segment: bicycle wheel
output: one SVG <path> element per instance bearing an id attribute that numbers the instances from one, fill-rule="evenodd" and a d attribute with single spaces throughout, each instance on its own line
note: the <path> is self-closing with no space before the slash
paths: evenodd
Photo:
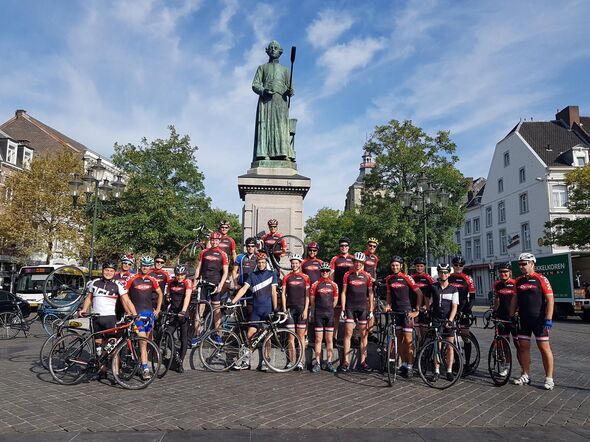
<path id="1" fill-rule="evenodd" d="M 85 293 L 86 281 L 86 276 L 82 269 L 78 267 L 69 265 L 59 267 L 53 270 L 46 278 L 43 287 L 43 295 L 46 301 L 54 308 L 65 307 L 71 306 L 80 302 Z"/>
<path id="2" fill-rule="evenodd" d="M 97 367 L 97 362 L 90 342 L 83 337 L 76 334 L 70 334 L 60 337 L 54 344 L 50 352 L 48 362 L 49 370 L 53 378 L 59 383 L 65 385 L 73 385 L 79 383 L 91 368 Z"/>
<path id="3" fill-rule="evenodd" d="M 463 359 L 463 376 L 467 376 L 473 374 L 477 369 L 479 365 L 480 361 L 480 349 L 479 344 L 477 340 L 473 334 L 470 332 L 466 335 L 458 335 L 458 339 L 462 340 L 459 346 L 460 347 Z"/>
<path id="4" fill-rule="evenodd" d="M 512 368 L 512 356 L 509 342 L 505 337 L 498 336 L 491 343 L 488 356 L 488 371 L 493 381 L 496 386 L 504 386 L 509 380 Z"/>
<path id="5" fill-rule="evenodd" d="M 463 363 L 459 350 L 455 345 L 445 340 L 439 341 L 432 341 L 423 346 L 418 355 L 418 370 L 421 378 L 428 386 L 438 389 L 445 389 L 455 384 L 462 375 Z M 453 359 L 452 370 L 448 370 L 451 357 Z M 455 367 L 454 361 L 459 361 Z"/>
<path id="6" fill-rule="evenodd" d="M 288 372 L 293 370 L 302 361 L 304 349 L 301 340 L 297 334 L 291 330 L 285 329 L 276 329 L 276 331 L 271 331 L 269 335 L 264 339 L 262 348 L 263 358 L 270 370 L 277 372 Z"/>
<path id="7" fill-rule="evenodd" d="M 493 309 L 489 309 L 485 311 L 482 318 L 483 319 L 484 327 L 482 328 L 486 329 L 489 328 L 489 327 L 493 313 Z"/>
<path id="8" fill-rule="evenodd" d="M 13 339 L 19 332 L 22 328 L 22 322 L 18 314 L 14 312 L 4 312 L 0 314 L 0 340 L 6 340 Z"/>
<path id="9" fill-rule="evenodd" d="M 125 389 L 136 390 L 142 389 L 148 386 L 156 377 L 160 368 L 160 352 L 157 346 L 150 340 L 144 337 L 133 336 L 120 342 L 113 352 L 111 363 L 111 368 L 115 381 Z M 147 365 L 142 366 L 141 353 L 142 344 L 146 345 Z M 152 371 L 148 370 L 151 366 Z"/>
<path id="10" fill-rule="evenodd" d="M 387 360 L 386 364 L 387 368 L 388 382 L 389 387 L 392 387 L 395 382 L 396 378 L 396 369 L 397 365 L 398 353 L 397 338 L 395 334 L 389 334 L 386 341 L 387 347 Z"/>
<path id="11" fill-rule="evenodd" d="M 158 341 L 158 347 L 160 351 L 160 356 L 161 362 L 157 374 L 158 378 L 164 377 L 170 368 L 175 358 L 176 349 L 174 339 L 172 333 L 168 331 L 164 331 L 161 335 Z"/>
<path id="12" fill-rule="evenodd" d="M 291 235 L 284 235 L 281 239 L 276 241 L 272 248 L 270 257 L 273 262 L 273 266 L 278 267 L 283 270 L 291 270 L 290 255 L 295 253 L 304 256 L 305 246 L 302 240 L 295 236 Z"/>
<path id="13" fill-rule="evenodd" d="M 241 343 L 240 338 L 232 331 L 225 329 L 211 330 L 201 341 L 199 347 L 199 355 L 202 365 L 213 372 L 221 372 L 229 370 L 236 362 L 239 359 Z M 193 366 L 197 366 L 193 362 Z M 193 357 L 196 352 L 193 352 Z"/>
<path id="14" fill-rule="evenodd" d="M 60 321 L 60 320 L 59 316 L 53 313 L 48 313 L 43 316 L 43 322 L 42 320 L 43 327 L 47 335 L 51 336 L 51 335 L 55 333 L 55 329 L 54 331 L 56 321 Z"/>
<path id="15" fill-rule="evenodd" d="M 195 339 L 199 341 L 211 330 L 213 321 L 213 311 L 211 303 L 205 300 L 201 300 L 191 306 L 192 311 L 190 316 L 189 331 L 189 341 Z"/>

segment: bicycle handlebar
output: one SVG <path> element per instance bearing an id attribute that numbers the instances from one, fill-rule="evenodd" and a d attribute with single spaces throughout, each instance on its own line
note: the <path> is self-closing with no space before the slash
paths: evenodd
<path id="1" fill-rule="evenodd" d="M 276 321 L 271 319 L 271 323 L 274 325 L 285 323 L 288 317 L 288 314 L 284 312 L 278 312 L 272 315 L 277 317 Z"/>

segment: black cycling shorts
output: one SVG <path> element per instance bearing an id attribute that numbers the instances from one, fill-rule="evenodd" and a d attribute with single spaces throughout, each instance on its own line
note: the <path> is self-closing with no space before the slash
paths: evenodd
<path id="1" fill-rule="evenodd" d="M 303 318 L 303 306 L 288 306 L 287 309 L 289 315 L 286 322 L 286 327 L 289 328 L 305 329 L 307 325 L 305 320 Z"/>
<path id="2" fill-rule="evenodd" d="M 411 318 L 406 314 L 397 314 L 399 315 L 395 315 L 396 323 L 396 330 L 399 331 L 401 330 L 405 333 L 409 333 L 413 332 L 414 324 L 414 320 Z"/>
<path id="3" fill-rule="evenodd" d="M 537 319 L 527 320 L 524 318 L 520 318 L 520 327 L 518 331 L 518 340 L 530 341 L 532 333 L 535 337 L 536 341 L 549 341 L 549 330 L 545 326 L 545 319 L 541 317 L 542 318 Z"/>
<path id="4" fill-rule="evenodd" d="M 107 316 L 100 316 L 92 318 L 93 324 L 93 329 L 95 333 L 110 329 L 116 326 L 116 315 L 109 315 Z"/>
<path id="5" fill-rule="evenodd" d="M 351 309 L 347 308 L 345 311 L 346 324 L 354 324 L 355 322 L 359 325 L 366 325 L 367 321 L 368 313 L 366 309 Z"/>
<path id="6" fill-rule="evenodd" d="M 329 332 L 334 332 L 334 312 L 317 312 L 316 310 L 314 324 L 314 328 L 316 332 L 320 332 L 324 331 Z"/>

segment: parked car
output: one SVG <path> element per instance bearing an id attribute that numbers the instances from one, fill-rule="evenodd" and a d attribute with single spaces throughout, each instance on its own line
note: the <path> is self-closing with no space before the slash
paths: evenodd
<path id="1" fill-rule="evenodd" d="M 0 312 L 14 311 L 14 306 L 17 305 L 20 310 L 25 318 L 29 316 L 31 312 L 31 307 L 29 303 L 25 300 L 15 295 L 8 291 L 0 290 Z"/>

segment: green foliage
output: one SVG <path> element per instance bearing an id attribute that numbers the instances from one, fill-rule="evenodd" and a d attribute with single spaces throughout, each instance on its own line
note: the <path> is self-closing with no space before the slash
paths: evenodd
<path id="1" fill-rule="evenodd" d="M 364 246 L 363 239 L 356 235 L 358 215 L 353 212 L 348 211 L 344 212 L 337 210 L 324 207 L 317 212 L 316 215 L 308 219 L 305 226 L 306 240 L 308 243 L 314 241 L 318 242 L 320 246 L 320 250 L 318 254 L 318 258 L 328 261 L 339 252 L 338 242 L 339 238 L 346 236 L 350 238 L 352 242 L 350 250 L 364 250 Z"/>
<path id="2" fill-rule="evenodd" d="M 544 244 L 548 245 L 553 244 L 560 246 L 567 246 L 573 249 L 590 249 L 590 164 L 581 168 L 577 168 L 566 174 L 566 183 L 569 195 L 568 207 L 571 213 L 579 215 L 585 215 L 574 219 L 564 218 L 558 218 L 546 224 Z"/>

